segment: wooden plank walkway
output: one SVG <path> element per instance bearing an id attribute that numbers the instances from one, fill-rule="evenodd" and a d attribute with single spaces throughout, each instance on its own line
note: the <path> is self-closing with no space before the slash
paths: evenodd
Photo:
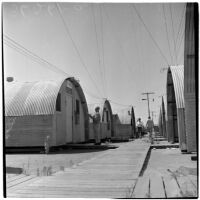
<path id="1" fill-rule="evenodd" d="M 184 198 L 197 197 L 197 177 L 196 175 L 190 176 L 192 175 L 180 175 L 176 177 L 169 175 L 171 174 L 162 176 L 161 174 L 153 174 L 149 175 L 146 175 L 142 177 L 139 178 L 135 187 L 130 197 L 131 198 L 172 198 L 176 199 L 177 198 Z"/>
<path id="2" fill-rule="evenodd" d="M 134 141 L 122 144 L 119 148 L 106 151 L 105 153 L 84 162 L 71 168 L 64 169 L 65 171 L 56 173 L 51 176 L 46 176 L 34 178 L 26 184 L 19 184 L 12 187 L 7 187 L 7 197 L 52 197 L 81 198 L 125 198 L 130 197 L 134 187 L 137 179 L 142 168 L 145 158 L 150 146 L 150 144 L 139 139 Z M 13 182 L 9 182 L 10 185 Z"/>

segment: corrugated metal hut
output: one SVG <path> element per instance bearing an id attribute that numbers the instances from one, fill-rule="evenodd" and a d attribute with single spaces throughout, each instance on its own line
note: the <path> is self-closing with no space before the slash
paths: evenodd
<path id="1" fill-rule="evenodd" d="M 6 147 L 20 147 L 43 146 L 45 138 L 48 136 L 50 137 L 50 146 L 56 146 L 68 143 L 74 143 L 83 142 L 88 139 L 89 132 L 89 123 L 87 103 L 81 87 L 78 81 L 71 77 L 54 81 L 48 81 L 26 82 L 22 83 L 18 82 L 5 83 L 5 119 L 6 127 Z"/>
<path id="2" fill-rule="evenodd" d="M 185 113 L 186 113 L 185 117 L 186 125 L 187 147 L 187 151 L 190 152 L 197 151 L 197 144 L 196 115 L 196 90 L 198 82 L 196 78 L 198 74 L 198 22 L 198 3 L 187 3 L 186 8 L 185 34 L 185 40 L 184 61 L 184 86 L 185 108 Z"/>
<path id="3" fill-rule="evenodd" d="M 122 139 L 128 138 L 132 138 L 135 137 L 136 132 L 136 128 L 135 117 L 134 108 L 132 107 L 128 108 L 122 109 L 120 110 L 118 110 L 114 111 L 118 114 L 113 115 L 114 127 L 114 137 Z"/>
<path id="4" fill-rule="evenodd" d="M 182 66 L 171 66 L 168 68 L 167 79 L 167 113 L 168 123 L 167 121 L 168 140 L 171 142 L 179 142 L 181 151 L 185 151 L 186 149 L 186 143 L 185 122 L 185 115 L 184 94 L 183 88 L 184 80 L 184 67 Z"/>
<path id="5" fill-rule="evenodd" d="M 90 114 L 93 115 L 95 114 L 95 109 L 97 106 L 100 107 L 100 114 L 101 118 L 100 127 L 100 138 L 103 139 L 108 139 L 112 137 L 114 133 L 113 125 L 112 110 L 110 103 L 108 100 L 105 99 L 101 101 L 102 102 L 92 104 L 88 104 L 88 109 Z M 91 118 L 90 120 L 90 124 L 89 139 L 94 139 L 93 122 Z"/>

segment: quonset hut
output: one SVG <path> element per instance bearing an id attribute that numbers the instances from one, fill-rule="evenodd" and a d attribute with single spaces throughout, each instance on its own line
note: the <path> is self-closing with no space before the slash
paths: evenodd
<path id="1" fill-rule="evenodd" d="M 96 114 L 95 113 L 95 109 L 97 106 L 100 107 L 100 114 L 101 118 L 100 127 L 100 139 L 109 139 L 113 136 L 114 132 L 113 126 L 112 109 L 109 101 L 105 99 L 100 102 L 101 103 L 88 104 L 89 113 L 92 115 Z M 89 132 L 89 139 L 92 140 L 96 137 L 94 135 L 93 125 L 93 121 L 94 120 L 90 119 Z"/>
<path id="2" fill-rule="evenodd" d="M 185 32 L 185 39 L 184 62 L 184 86 L 185 108 L 185 114 L 186 112 L 185 120 L 186 124 L 187 146 L 187 151 L 190 152 L 197 151 L 197 144 L 198 140 L 196 127 L 197 125 L 196 119 L 197 117 L 197 113 L 196 109 L 197 105 L 196 98 L 197 98 L 196 94 L 196 90 L 198 82 L 198 79 L 196 79 L 196 76 L 198 76 L 198 50 L 199 52 L 198 45 L 199 43 L 198 38 L 199 34 L 198 33 L 198 23 L 199 25 L 198 18 L 198 3 L 187 3 L 186 8 Z"/>
<path id="3" fill-rule="evenodd" d="M 167 117 L 168 121 L 167 122 L 167 126 L 168 140 L 173 143 L 175 142 L 179 142 L 181 151 L 185 151 L 186 149 L 186 143 L 185 122 L 185 114 L 184 93 L 184 67 L 182 66 L 171 66 L 168 68 L 167 79 Z"/>
<path id="4" fill-rule="evenodd" d="M 118 113 L 113 115 L 114 127 L 114 137 L 118 139 L 127 139 L 132 138 L 136 136 L 136 130 L 135 115 L 133 107 L 129 108 L 125 108 L 115 112 Z"/>
<path id="5" fill-rule="evenodd" d="M 78 81 L 69 77 L 69 78 L 52 81 L 53 80 L 48 81 L 26 82 L 22 83 L 18 82 L 6 83 L 5 88 L 5 106 L 6 140 L 6 147 L 22 147 L 43 146 L 45 138 L 49 136 L 51 146 L 56 146 L 68 143 L 79 143 L 88 140 L 89 132 L 89 123 L 87 103 L 81 87 Z"/>

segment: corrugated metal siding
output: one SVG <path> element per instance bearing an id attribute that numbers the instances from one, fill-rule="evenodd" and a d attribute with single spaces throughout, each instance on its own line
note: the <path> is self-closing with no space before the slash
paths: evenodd
<path id="1" fill-rule="evenodd" d="M 172 75 L 174 87 L 175 92 L 176 104 L 177 108 L 183 108 L 185 107 L 184 98 L 184 66 L 170 66 L 170 68 Z"/>
<path id="2" fill-rule="evenodd" d="M 53 114 L 55 110 L 55 107 L 57 95 L 64 80 L 62 79 L 63 80 L 55 81 L 49 81 L 27 82 L 21 83 L 17 82 L 7 83 L 5 85 L 5 116 L 14 116 L 35 115 L 44 115 Z"/>
<path id="3" fill-rule="evenodd" d="M 88 104 L 88 109 L 89 113 L 93 115 L 95 113 L 95 109 L 97 106 L 100 107 L 100 112 L 99 110 L 101 117 L 101 129 L 100 129 L 101 138 L 105 138 L 105 137 L 109 138 L 114 135 L 114 130 L 112 110 L 110 103 L 108 100 L 105 99 L 99 102 L 100 103 Z M 105 107 L 108 108 L 110 115 L 109 113 L 110 117 L 110 128 L 111 129 L 107 130 L 107 128 L 106 128 L 108 123 L 107 122 L 103 122 L 103 110 Z M 91 125 L 90 128 L 90 139 L 93 139 L 94 135 L 93 134 L 93 129 Z M 90 123 L 92 123 L 92 120 L 90 120 Z"/>
<path id="4" fill-rule="evenodd" d="M 126 108 L 122 110 L 119 110 L 117 113 L 119 117 L 121 123 L 124 124 L 131 124 L 131 118 L 132 120 L 131 112 L 131 108 Z M 131 114 L 128 114 L 129 113 Z"/>
<path id="5" fill-rule="evenodd" d="M 186 137 L 187 145 L 187 151 L 190 152 L 197 151 L 197 147 L 198 143 L 196 125 L 196 110 L 197 112 L 196 105 L 196 92 L 195 90 L 197 86 L 196 85 L 198 84 L 198 80 L 196 80 L 195 73 L 198 73 L 198 38 L 197 40 L 198 34 L 198 14 L 199 16 L 198 7 L 198 3 L 187 3 L 186 8 L 185 34 L 185 39 L 184 60 L 184 79 L 185 113 L 186 131 L 187 139 Z"/>
<path id="6" fill-rule="evenodd" d="M 105 106 L 105 104 L 107 104 L 111 115 L 111 119 L 112 117 L 112 109 L 110 104 L 108 100 L 103 100 L 98 103 L 88 104 L 88 112 L 93 115 L 94 113 L 95 115 L 95 109 L 97 106 L 100 107 L 99 114 L 100 112 L 101 117 L 101 121 L 102 123 L 103 113 L 103 109 Z"/>

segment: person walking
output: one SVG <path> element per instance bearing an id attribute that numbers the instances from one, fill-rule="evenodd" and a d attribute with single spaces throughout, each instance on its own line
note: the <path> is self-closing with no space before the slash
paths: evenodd
<path id="1" fill-rule="evenodd" d="M 101 107 L 96 107 L 95 110 L 95 114 L 93 116 L 89 114 L 89 116 L 93 121 L 93 126 L 95 141 L 95 145 L 99 145 L 101 144 L 100 137 L 100 125 L 101 117 L 99 112 L 100 108 Z"/>
<path id="2" fill-rule="evenodd" d="M 149 134 L 149 140 L 152 145 L 153 143 L 153 136 L 152 133 L 153 135 L 153 130 L 154 124 L 152 119 L 150 118 L 152 117 L 148 117 L 148 119 L 146 125 L 147 130 Z"/>
<path id="3" fill-rule="evenodd" d="M 140 117 L 137 121 L 136 125 L 137 127 L 139 138 L 143 137 L 142 136 L 142 132 L 143 124 L 141 120 L 141 119 Z"/>

